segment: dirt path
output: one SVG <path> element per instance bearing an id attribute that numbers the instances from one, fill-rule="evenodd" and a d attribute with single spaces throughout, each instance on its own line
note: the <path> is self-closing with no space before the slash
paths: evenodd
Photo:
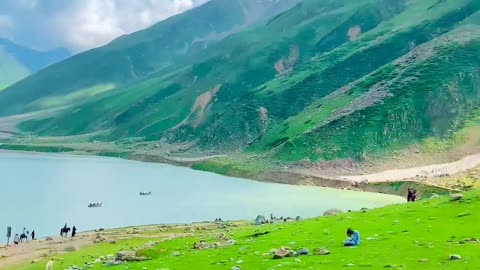
<path id="1" fill-rule="evenodd" d="M 18 245 L 12 245 L 8 248 L 0 247 L 0 266 L 5 267 L 14 266 L 23 263 L 32 262 L 32 261 L 50 256 L 54 254 L 62 253 L 70 247 L 75 247 L 76 250 L 88 246 L 93 245 L 94 233 L 83 233 L 74 239 L 57 237 L 52 240 L 46 241 L 45 239 L 32 241 L 26 243 L 22 243 Z"/>
<path id="2" fill-rule="evenodd" d="M 413 179 L 425 179 L 439 177 L 450 176 L 472 169 L 480 165 L 480 153 L 467 156 L 455 162 L 416 167 L 404 169 L 389 170 L 376 173 L 361 175 L 354 175 L 340 176 L 338 179 L 359 182 L 363 181 L 372 182 L 389 182 Z"/>

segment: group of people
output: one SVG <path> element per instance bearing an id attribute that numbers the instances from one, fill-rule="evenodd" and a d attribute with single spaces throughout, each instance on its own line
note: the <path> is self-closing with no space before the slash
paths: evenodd
<path id="1" fill-rule="evenodd" d="M 15 234 L 14 239 L 14 244 L 17 245 L 20 243 L 24 242 L 28 242 L 28 238 L 30 235 L 31 239 L 31 240 L 35 240 L 35 232 L 33 229 L 31 233 L 24 228 L 23 227 L 23 231 L 21 235 L 17 234 Z"/>
<path id="2" fill-rule="evenodd" d="M 89 208 L 96 207 L 102 207 L 102 203 L 90 203 L 88 206 Z"/>
<path id="3" fill-rule="evenodd" d="M 215 222 L 223 222 L 221 218 L 217 218 L 216 217 Z"/>
<path id="4" fill-rule="evenodd" d="M 412 188 L 408 188 L 408 192 L 407 199 L 408 202 L 415 202 L 417 198 L 417 190 Z"/>

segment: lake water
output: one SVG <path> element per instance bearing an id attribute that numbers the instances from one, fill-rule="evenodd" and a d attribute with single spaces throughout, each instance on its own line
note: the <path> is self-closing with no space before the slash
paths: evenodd
<path id="1" fill-rule="evenodd" d="M 135 225 L 178 223 L 186 223 L 210 220 L 220 217 L 224 220 L 254 219 L 258 214 L 284 216 L 315 217 L 332 208 L 358 210 L 363 207 L 371 208 L 403 202 L 403 198 L 387 195 L 330 189 L 326 188 L 272 184 L 227 177 L 168 165 L 130 161 L 112 158 L 86 157 L 0 152 L 0 242 L 5 242 L 4 238 L 7 226 L 13 226 L 13 233 L 21 232 L 22 228 L 34 229 L 38 236 L 57 235 L 61 227 L 66 223 L 70 226 L 74 225 L 81 231 L 99 228 L 111 228 Z M 103 202 L 103 208 L 88 208 L 88 203 Z M 139 196 L 140 191 L 151 191 L 153 196 Z"/>

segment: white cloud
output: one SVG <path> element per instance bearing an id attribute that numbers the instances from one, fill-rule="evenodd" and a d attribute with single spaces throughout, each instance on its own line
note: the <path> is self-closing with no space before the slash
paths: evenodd
<path id="1" fill-rule="evenodd" d="M 62 10 L 58 11 L 52 18 L 53 26 L 59 34 L 61 34 L 64 41 L 71 49 L 80 51 L 103 45 L 115 38 L 121 35 L 130 33 L 147 27 L 159 21 L 167 18 L 171 16 L 185 11 L 209 0 L 138 0 L 134 1 L 128 0 L 76 0 Z"/>

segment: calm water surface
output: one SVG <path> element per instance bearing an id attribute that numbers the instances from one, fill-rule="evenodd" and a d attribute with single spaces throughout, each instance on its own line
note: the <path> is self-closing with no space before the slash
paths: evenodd
<path id="1" fill-rule="evenodd" d="M 81 231 L 99 228 L 110 228 L 136 225 L 192 222 L 210 220 L 220 217 L 225 220 L 254 219 L 259 213 L 268 216 L 271 212 L 278 216 L 288 216 L 315 217 L 332 208 L 357 210 L 363 207 L 372 208 L 405 201 L 399 197 L 379 194 L 337 190 L 325 188 L 272 184 L 227 177 L 168 165 L 137 162 L 110 158 L 65 156 L 0 152 L 0 242 L 5 242 L 4 236 L 7 226 L 12 226 L 14 232 L 21 232 L 24 226 L 29 230 L 34 229 L 39 236 L 57 235 L 60 228 L 67 222 L 70 227 L 74 225 Z M 88 208 L 88 203 L 103 202 L 103 208 Z M 151 191 L 154 196 L 139 196 L 140 191 Z"/>

